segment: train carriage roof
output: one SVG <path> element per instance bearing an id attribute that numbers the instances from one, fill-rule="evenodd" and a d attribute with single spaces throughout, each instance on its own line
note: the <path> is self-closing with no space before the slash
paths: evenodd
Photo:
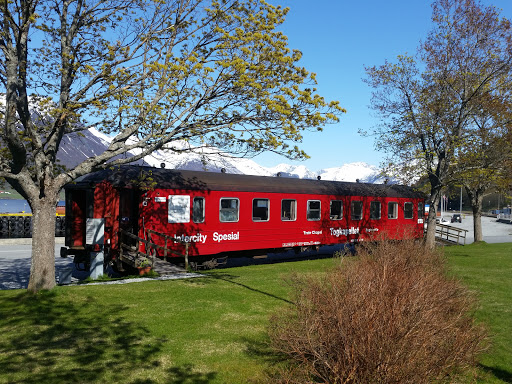
<path id="1" fill-rule="evenodd" d="M 165 169 L 141 166 L 128 165 L 95 172 L 81 177 L 65 188 L 67 189 L 82 188 L 106 181 L 117 188 L 139 188 L 141 180 L 150 176 L 154 188 L 165 189 L 254 192 L 311 194 L 389 197 L 423 198 L 424 194 L 407 186 L 395 184 L 376 184 L 330 181 L 279 177 L 257 176 L 210 172 Z"/>

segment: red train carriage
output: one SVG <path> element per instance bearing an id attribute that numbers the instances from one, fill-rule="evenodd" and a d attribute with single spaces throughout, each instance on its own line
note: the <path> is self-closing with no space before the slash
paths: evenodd
<path id="1" fill-rule="evenodd" d="M 135 166 L 124 166 L 119 168 L 97 172 L 83 177 L 66 187 L 66 244 L 70 253 L 80 260 L 86 260 L 90 252 L 105 251 L 106 260 L 119 259 L 122 253 L 120 233 L 132 233 L 131 238 L 140 240 L 137 244 L 138 251 L 158 256 L 178 257 L 185 254 L 192 260 L 212 259 L 218 255 L 251 255 L 293 248 L 299 250 L 305 247 L 358 242 L 374 238 L 380 233 L 395 239 L 423 236 L 424 199 L 422 194 L 406 186 L 341 182 L 272 177 L 265 177 L 205 172 L 172 170 Z"/>

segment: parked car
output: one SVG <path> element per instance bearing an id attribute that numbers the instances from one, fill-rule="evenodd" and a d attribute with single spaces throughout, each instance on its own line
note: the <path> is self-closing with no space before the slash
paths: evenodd
<path id="1" fill-rule="evenodd" d="M 462 222 L 462 218 L 460 214 L 453 214 L 451 218 L 451 222 L 453 223 L 457 222 L 460 223 Z"/>

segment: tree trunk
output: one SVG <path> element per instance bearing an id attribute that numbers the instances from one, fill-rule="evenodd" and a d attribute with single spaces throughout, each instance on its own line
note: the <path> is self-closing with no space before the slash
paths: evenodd
<path id="1" fill-rule="evenodd" d="M 482 216 L 483 191 L 479 189 L 474 190 L 466 188 L 467 192 L 471 202 L 473 214 L 474 241 L 474 242 L 478 242 L 483 241 L 483 235 L 481 218 Z"/>
<path id="2" fill-rule="evenodd" d="M 57 200 L 52 199 L 42 199 L 31 205 L 33 213 L 32 220 L 33 229 L 32 236 L 32 253 L 30 275 L 28 290 L 32 292 L 36 292 L 42 290 L 51 290 L 55 285 L 55 233 L 56 211 Z"/>
<path id="3" fill-rule="evenodd" d="M 473 215 L 474 237 L 474 242 L 478 242 L 483 241 L 483 235 L 481 218 L 482 214 L 481 206 L 477 207 L 478 206 L 473 206 Z"/>
<path id="4" fill-rule="evenodd" d="M 432 249 L 435 247 L 435 243 L 437 210 L 437 206 L 440 200 L 440 191 L 433 191 L 431 195 L 429 208 L 429 212 L 427 222 L 427 230 L 425 238 L 425 244 L 428 248 Z"/>

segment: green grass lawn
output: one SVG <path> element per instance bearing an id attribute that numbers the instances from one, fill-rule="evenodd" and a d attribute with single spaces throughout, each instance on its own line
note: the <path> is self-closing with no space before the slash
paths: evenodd
<path id="1" fill-rule="evenodd" d="M 450 269 L 462 280 L 465 285 L 475 292 L 479 300 L 479 307 L 476 314 L 478 320 L 486 324 L 491 342 L 490 351 L 480 359 L 482 377 L 480 382 L 487 383 L 512 383 L 512 243 L 494 244 L 479 243 L 466 246 L 447 247 L 445 253 L 448 257 Z"/>
<path id="2" fill-rule="evenodd" d="M 295 272 L 320 274 L 338 261 L 324 259 L 227 269 L 210 272 L 207 277 L 184 280 L 157 281 L 120 285 L 58 287 L 52 291 L 31 296 L 22 291 L 0 291 L 0 383 L 114 383 L 255 383 L 263 380 L 265 371 L 272 368 L 276 358 L 267 347 L 266 329 L 270 313 L 290 305 L 288 288 L 283 278 Z M 481 306 L 478 310 L 478 319 L 486 323 L 493 337 L 492 349 L 481 360 L 479 382 L 512 383 L 512 244 L 484 245 L 446 248 L 450 269 L 479 294 Z"/>

